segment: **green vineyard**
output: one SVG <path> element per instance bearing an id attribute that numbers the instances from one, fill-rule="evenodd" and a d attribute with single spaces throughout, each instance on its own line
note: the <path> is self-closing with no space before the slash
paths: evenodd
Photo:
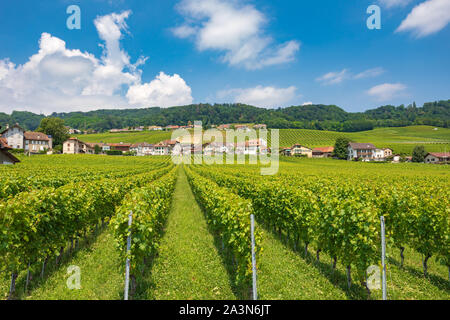
<path id="1" fill-rule="evenodd" d="M 350 133 L 345 133 L 329 131 L 298 129 L 279 129 L 280 147 L 290 147 L 295 144 L 301 144 L 311 148 L 329 146 L 333 146 L 337 137 L 347 137 L 356 142 L 365 142 L 372 143 L 379 148 L 389 148 L 393 149 L 395 153 L 400 153 L 411 154 L 414 146 L 419 144 L 424 145 L 428 152 L 444 152 L 450 150 L 450 129 L 446 128 L 437 128 L 426 126 L 411 126 L 409 127 L 387 128 L 379 128 L 369 131 Z M 166 131 L 162 132 L 148 131 L 149 132 L 92 134 L 79 136 L 81 140 L 87 142 L 122 143 L 132 143 L 145 142 L 154 144 L 164 140 L 171 139 L 171 131 Z M 269 146 L 271 141 L 269 132 L 268 136 Z"/>
<path id="2" fill-rule="evenodd" d="M 88 155 L 54 155 L 48 156 L 22 157 L 19 165 L 0 167 L 0 292 L 2 299 L 124 299 L 125 260 L 130 260 L 130 299 L 251 299 L 252 261 L 250 215 L 254 214 L 256 220 L 255 245 L 258 295 L 259 299 L 381 299 L 381 291 L 371 284 L 378 274 L 373 275 L 367 270 L 379 270 L 381 262 L 381 240 L 380 217 L 384 216 L 386 223 L 388 299 L 450 299 L 450 181 L 448 167 L 409 163 L 399 164 L 382 164 L 351 162 L 327 159 L 287 159 L 281 161 L 278 174 L 271 176 L 261 176 L 262 164 L 222 165 L 190 164 L 174 165 L 169 157 L 115 157 Z M 80 286 L 76 289 L 69 288 L 70 272 L 74 266 L 81 272 Z"/>

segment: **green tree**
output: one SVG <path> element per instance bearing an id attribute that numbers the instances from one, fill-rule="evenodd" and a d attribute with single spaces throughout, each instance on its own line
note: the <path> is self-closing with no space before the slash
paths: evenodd
<path id="1" fill-rule="evenodd" d="M 425 161 L 424 160 L 426 155 L 426 152 L 424 146 L 418 145 L 420 146 L 415 146 L 412 156 L 412 162 L 420 163 Z"/>
<path id="2" fill-rule="evenodd" d="M 66 141 L 70 136 L 67 129 L 64 125 L 64 120 L 59 118 L 53 117 L 49 117 L 41 120 L 39 128 L 35 131 L 46 133 L 45 134 L 52 136 L 53 140 L 53 145 L 56 146 L 62 145 L 64 141 Z"/>
<path id="3" fill-rule="evenodd" d="M 94 146 L 94 150 L 95 154 L 98 154 L 102 152 L 102 148 L 98 145 L 97 144 Z"/>
<path id="4" fill-rule="evenodd" d="M 335 143 L 333 156 L 338 158 L 339 159 L 347 159 L 348 155 L 348 144 L 352 141 L 348 138 L 344 137 L 341 137 L 337 138 Z"/>

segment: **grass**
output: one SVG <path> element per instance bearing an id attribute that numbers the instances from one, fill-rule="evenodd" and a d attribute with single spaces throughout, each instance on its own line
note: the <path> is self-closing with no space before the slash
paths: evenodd
<path id="1" fill-rule="evenodd" d="M 69 255 L 67 247 L 60 266 L 55 265 L 55 259 L 52 257 L 46 267 L 44 277 L 40 277 L 42 264 L 37 264 L 31 267 L 31 271 L 32 278 L 27 292 L 25 292 L 26 271 L 21 272 L 16 282 L 16 292 L 15 299 L 44 300 L 113 300 L 122 298 L 124 277 L 124 263 L 120 257 L 118 252 L 115 248 L 112 233 L 107 229 L 99 232 L 98 236 L 92 234 L 87 241 L 80 241 L 79 249 Z M 81 274 L 81 290 L 69 290 L 67 286 L 67 281 L 70 275 L 67 273 L 68 267 L 73 265 L 79 267 Z M 0 291 L 2 294 L 2 298 L 6 298 L 9 288 L 9 275 L 3 275 L 0 279 Z"/>
<path id="2" fill-rule="evenodd" d="M 214 238 L 208 231 L 207 225 L 202 212 L 195 200 L 189 185 L 184 171 L 180 168 L 171 211 L 169 215 L 164 237 L 161 241 L 159 253 L 154 262 L 151 270 L 147 276 L 146 291 L 139 293 L 135 298 L 140 299 L 175 300 L 188 299 L 186 300 L 217 299 L 236 299 L 232 290 L 227 272 L 218 253 L 214 244 Z"/>
<path id="3" fill-rule="evenodd" d="M 402 153 L 411 154 L 414 146 L 420 144 L 424 145 L 428 152 L 442 152 L 450 150 L 450 129 L 446 128 L 436 128 L 439 130 L 434 130 L 435 127 L 429 126 L 410 126 L 408 127 L 400 127 L 378 128 L 373 130 L 353 133 L 300 129 L 280 129 L 280 147 L 289 147 L 297 143 L 302 144 L 311 148 L 334 145 L 336 138 L 343 136 L 347 137 L 356 142 L 366 142 L 373 143 L 376 147 L 383 148 L 389 147 L 393 149 L 395 153 Z M 156 143 L 164 140 L 171 139 L 171 131 L 143 131 L 145 132 L 121 133 L 107 133 L 77 136 L 84 142 L 126 143 L 135 143 L 139 142 Z"/>
<path id="4" fill-rule="evenodd" d="M 145 142 L 153 144 L 157 143 L 161 141 L 171 139 L 171 131 L 144 131 L 142 132 L 118 133 L 104 133 L 98 134 L 80 135 L 76 136 L 81 140 L 85 142 L 93 142 L 116 143 L 121 143 L 119 142 L 128 143 L 134 143 Z"/>
<path id="5" fill-rule="evenodd" d="M 263 232 L 262 251 L 259 257 L 258 282 L 258 298 L 264 300 L 302 300 L 343 299 L 347 298 L 344 291 L 340 288 L 336 286 L 321 274 L 320 270 L 313 267 L 303 258 L 295 252 L 281 243 L 271 232 Z"/>
<path id="6" fill-rule="evenodd" d="M 40 300 L 113 300 L 122 299 L 123 295 L 124 277 L 124 265 L 125 263 L 114 246 L 113 234 L 107 229 L 101 233 L 93 244 L 80 250 L 71 260 L 67 261 L 56 271 L 40 286 L 31 292 L 25 299 Z M 66 269 L 71 265 L 79 266 L 81 273 L 81 290 L 69 290 L 66 283 L 69 276 Z"/>
<path id="7" fill-rule="evenodd" d="M 352 287 L 348 290 L 345 266 L 338 262 L 336 270 L 332 271 L 332 258 L 325 253 L 321 252 L 319 261 L 316 260 L 316 248 L 311 244 L 308 249 L 308 256 L 305 258 L 302 246 L 295 251 L 292 241 L 286 242 L 286 233 L 282 235 L 282 240 L 272 234 L 268 239 L 277 247 L 281 246 L 283 249 L 278 248 L 273 254 L 279 254 L 284 251 L 291 251 L 285 255 L 291 257 L 296 256 L 290 264 L 277 264 L 271 259 L 267 259 L 269 266 L 265 266 L 272 272 L 277 272 L 277 277 L 273 277 L 273 282 L 279 282 L 284 281 L 288 287 L 283 289 L 275 287 L 275 283 L 271 283 L 272 288 L 268 291 L 267 299 L 271 299 L 275 289 L 282 293 L 279 299 L 303 299 L 303 295 L 310 299 L 342 299 L 342 292 L 345 299 L 368 300 L 366 299 L 379 300 L 383 299 L 381 290 L 372 290 L 369 298 L 365 288 L 356 281 L 356 273 L 352 270 Z M 399 249 L 387 247 L 387 300 L 450 300 L 450 286 L 447 268 L 431 258 L 428 263 L 428 278 L 424 277 L 422 269 L 421 255 L 409 248 L 404 251 L 405 259 L 403 268 L 400 267 L 400 258 Z M 283 274 L 287 273 L 294 277 L 299 268 L 304 268 L 304 264 L 308 265 L 309 276 L 305 276 L 306 282 L 301 286 L 294 281 L 287 283 L 292 280 L 287 276 L 283 278 Z M 333 291 L 323 292 L 323 281 L 328 281 L 333 287 Z M 263 269 L 264 254 L 261 258 L 261 269 Z M 260 284 L 262 291 L 264 283 L 262 278 Z M 279 269 L 285 270 L 282 275 Z M 262 244 L 268 246 L 267 241 Z M 304 293 L 298 293 L 301 289 Z M 262 295 L 260 299 L 266 299 Z M 303 263 L 298 261 L 303 259 Z"/>

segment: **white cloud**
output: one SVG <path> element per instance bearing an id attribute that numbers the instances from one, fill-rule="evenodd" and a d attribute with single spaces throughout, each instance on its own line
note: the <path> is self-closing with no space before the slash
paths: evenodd
<path id="1" fill-rule="evenodd" d="M 450 22 L 450 0 L 428 0 L 413 8 L 406 18 L 397 29 L 396 32 L 409 31 L 413 33 L 418 38 L 427 36 L 440 31 Z"/>
<path id="2" fill-rule="evenodd" d="M 404 7 L 409 4 L 412 0 L 379 0 L 379 3 L 385 7 L 389 9 L 395 7 Z"/>
<path id="3" fill-rule="evenodd" d="M 143 84 L 137 84 L 130 87 L 126 95 L 130 103 L 145 106 L 156 106 L 165 107 L 183 105 L 192 103 L 193 99 L 191 95 L 191 89 L 181 77 L 177 73 L 172 76 L 167 75 L 162 71 L 153 81 Z"/>
<path id="4" fill-rule="evenodd" d="M 305 102 L 301 105 L 303 106 L 307 106 L 312 105 L 314 104 L 311 102 Z"/>
<path id="5" fill-rule="evenodd" d="M 65 41 L 46 33 L 42 33 L 39 43 L 39 51 L 30 57 L 28 61 L 22 65 L 16 65 L 8 59 L 0 60 L 0 111 L 5 112 L 10 112 L 14 110 L 26 110 L 47 113 L 66 111 L 84 111 L 102 108 L 125 108 L 131 106 L 145 106 L 138 104 L 131 93 L 130 99 L 134 99 L 132 104 L 124 95 L 126 88 L 145 86 L 141 81 L 141 71 L 137 68 L 145 62 L 147 58 L 141 57 L 134 64 L 130 62 L 130 58 L 120 45 L 120 41 L 124 33 L 128 33 L 125 21 L 132 12 L 126 11 L 119 14 L 114 13 L 109 15 L 97 17 L 94 22 L 100 38 L 104 42 L 102 55 L 99 59 L 92 54 L 75 49 L 67 49 Z M 193 97 L 186 97 L 186 87 L 180 93 L 180 97 L 176 94 L 168 95 L 174 82 L 163 81 L 158 89 L 152 95 L 152 102 L 164 102 L 164 106 L 177 104 L 181 101 L 191 102 Z M 183 81 L 177 74 L 172 77 L 163 75 L 167 77 Z M 171 86 L 165 92 L 163 85 Z"/>
<path id="6" fill-rule="evenodd" d="M 185 23 L 178 27 L 172 29 L 175 36 L 182 38 L 193 37 L 199 51 L 212 50 L 225 51 L 222 61 L 233 66 L 243 66 L 248 69 L 258 69 L 268 66 L 286 63 L 294 60 L 296 52 L 300 49 L 300 42 L 293 40 L 276 46 L 273 39 L 264 33 L 263 28 L 267 21 L 266 17 L 252 5 L 244 5 L 232 0 L 184 0 L 176 7 L 185 18 Z"/>
<path id="7" fill-rule="evenodd" d="M 320 82 L 325 85 L 339 84 L 340 83 L 345 79 L 348 77 L 348 70 L 346 69 L 341 70 L 343 71 L 337 72 L 330 72 L 322 76 L 317 78 L 316 81 Z"/>
<path id="8" fill-rule="evenodd" d="M 234 89 L 222 91 L 218 93 L 218 97 L 222 99 L 226 97 L 230 98 L 236 103 L 242 103 L 260 107 L 272 108 L 286 106 L 287 103 L 291 102 L 294 98 L 298 96 L 296 92 L 297 90 L 296 86 L 292 86 L 285 88 L 278 88 L 270 86 L 265 87 L 261 86 L 256 86 L 258 87 L 243 89 Z"/>
<path id="9" fill-rule="evenodd" d="M 356 79 L 370 78 L 378 76 L 384 73 L 385 73 L 385 71 L 384 69 L 380 67 L 376 67 L 376 68 L 369 69 L 355 75 L 353 78 Z"/>
<path id="10" fill-rule="evenodd" d="M 406 87 L 404 84 L 398 83 L 392 84 L 388 83 L 384 83 L 373 87 L 367 91 L 367 94 L 374 97 L 376 100 L 381 101 L 386 101 L 399 96 L 402 95 Z"/>
<path id="11" fill-rule="evenodd" d="M 351 79 L 356 80 L 366 78 L 370 78 L 378 76 L 384 73 L 386 71 L 381 67 L 377 67 L 375 68 L 371 68 L 357 74 L 353 74 L 347 69 L 343 69 L 342 71 L 330 72 L 323 75 L 317 78 L 316 77 L 316 81 L 321 83 L 324 85 L 333 85 L 341 83 L 345 80 Z"/>

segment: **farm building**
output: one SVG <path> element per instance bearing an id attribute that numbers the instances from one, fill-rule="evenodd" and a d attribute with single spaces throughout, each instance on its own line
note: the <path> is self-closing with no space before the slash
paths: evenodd
<path id="1" fill-rule="evenodd" d="M 363 159 L 363 161 L 369 161 L 374 159 L 376 150 L 377 149 L 373 144 L 369 143 L 355 143 L 351 142 L 348 146 L 348 160 L 359 159 Z"/>
<path id="2" fill-rule="evenodd" d="M 136 152 L 137 157 L 138 156 L 144 156 L 153 155 L 154 150 L 154 146 L 153 144 L 149 144 L 145 142 L 144 143 L 140 143 L 132 144 L 129 151 Z"/>
<path id="3" fill-rule="evenodd" d="M 131 144 L 120 142 L 122 143 L 111 143 L 107 145 L 109 145 L 111 150 L 115 150 L 125 152 L 129 152 L 130 150 Z"/>
<path id="4" fill-rule="evenodd" d="M 444 153 L 428 153 L 425 157 L 425 163 L 434 163 L 438 164 L 443 163 L 449 163 L 450 161 L 450 153 L 448 152 Z"/>
<path id="5" fill-rule="evenodd" d="M 332 146 L 328 146 L 330 147 L 322 147 L 316 148 L 312 150 L 312 157 L 315 158 L 325 158 L 332 157 L 333 151 L 334 153 L 334 147 Z"/>
<path id="6" fill-rule="evenodd" d="M 24 150 L 31 153 L 35 153 L 46 150 L 51 150 L 52 148 L 52 140 L 51 136 L 47 136 L 46 134 L 39 132 L 25 132 L 24 135 Z"/>
<path id="7" fill-rule="evenodd" d="M 0 135 L 5 139 L 6 139 L 8 146 L 13 149 L 24 149 L 24 136 L 25 130 L 16 123 L 16 124 L 10 127 L 6 124 L 6 129 L 1 132 Z"/>
<path id="8" fill-rule="evenodd" d="M 301 145 L 299 144 L 295 144 L 295 145 L 291 147 L 291 156 L 305 156 L 309 158 L 312 158 L 312 149 L 309 148 Z"/>
<path id="9" fill-rule="evenodd" d="M 6 139 L 4 138 L 0 138 L 0 164 L 14 164 L 18 162 L 20 162 L 16 157 L 9 152 L 12 148 L 8 145 Z"/>
<path id="10" fill-rule="evenodd" d="M 26 152 L 35 153 L 46 150 L 52 150 L 52 137 L 40 132 L 36 132 L 26 131 L 16 123 L 16 124 L 10 127 L 7 124 L 7 128 L 0 133 L 1 137 L 6 139 L 8 145 L 13 149 L 22 149 L 26 151 Z"/>
<path id="11" fill-rule="evenodd" d="M 74 137 L 69 139 L 63 143 L 63 154 L 94 154 L 94 148 L 89 144 L 85 143 L 77 138 Z"/>

